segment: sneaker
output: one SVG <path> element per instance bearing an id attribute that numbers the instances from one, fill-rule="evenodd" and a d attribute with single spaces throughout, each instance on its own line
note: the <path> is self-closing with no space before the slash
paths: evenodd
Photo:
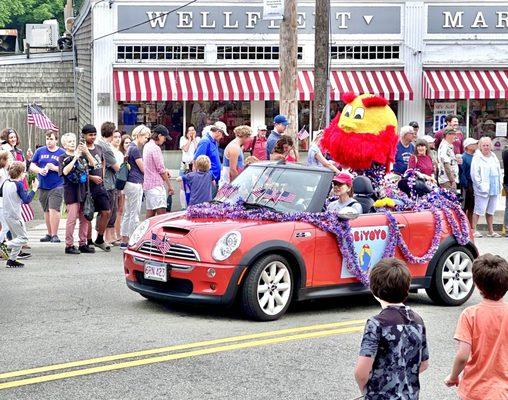
<path id="1" fill-rule="evenodd" d="M 22 248 L 24 250 L 30 250 L 31 248 L 31 246 L 27 245 L 23 245 Z"/>
<path id="2" fill-rule="evenodd" d="M 122 251 L 127 249 L 128 246 L 127 243 L 120 243 L 120 250 L 122 250 Z"/>
<path id="3" fill-rule="evenodd" d="M 95 248 L 93 246 L 85 245 L 81 245 L 83 246 L 79 246 L 78 249 L 81 253 L 95 253 Z"/>
<path id="4" fill-rule="evenodd" d="M 49 242 L 53 239 L 52 238 L 49 234 L 47 234 L 42 238 L 41 237 L 40 242 Z"/>
<path id="5" fill-rule="evenodd" d="M 101 249 L 106 252 L 110 252 L 111 250 L 111 245 L 106 242 L 100 243 L 95 242 L 94 245 L 95 247 L 99 247 Z"/>
<path id="6" fill-rule="evenodd" d="M 487 237 L 492 238 L 498 238 L 502 237 L 499 233 L 495 232 L 491 233 L 493 234 L 490 233 L 486 235 Z"/>
<path id="7" fill-rule="evenodd" d="M 21 259 L 27 259 L 31 257 L 32 255 L 29 253 L 24 252 L 20 252 L 18 255 L 18 258 Z"/>
<path id="8" fill-rule="evenodd" d="M 9 260 L 11 259 L 7 260 L 6 267 L 9 268 L 21 268 L 25 265 L 15 260 Z"/>
<path id="9" fill-rule="evenodd" d="M 0 257 L 5 260 L 7 260 L 9 257 L 9 251 L 6 244 L 5 243 L 1 243 L 0 246 Z"/>
<path id="10" fill-rule="evenodd" d="M 56 235 L 52 236 L 50 242 L 53 243 L 59 243 L 62 241 L 57 237 L 59 236 Z"/>
<path id="11" fill-rule="evenodd" d="M 81 252 L 82 251 L 78 250 L 75 246 L 65 247 L 65 254 L 72 254 L 74 255 L 81 254 Z"/>

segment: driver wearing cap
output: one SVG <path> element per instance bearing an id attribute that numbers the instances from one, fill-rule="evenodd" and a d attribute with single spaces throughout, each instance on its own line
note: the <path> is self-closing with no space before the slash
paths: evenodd
<path id="1" fill-rule="evenodd" d="M 352 187 L 353 180 L 351 175 L 342 171 L 341 173 L 335 175 L 332 181 L 333 186 L 332 193 L 332 197 L 337 199 L 331 202 L 327 207 L 327 211 L 335 212 L 339 212 L 346 207 L 351 207 L 361 215 L 363 212 L 362 205 L 353 198 L 352 199 L 353 194 Z"/>

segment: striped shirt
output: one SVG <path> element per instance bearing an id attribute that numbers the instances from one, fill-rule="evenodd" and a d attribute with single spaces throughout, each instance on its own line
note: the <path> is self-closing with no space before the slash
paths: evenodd
<path id="1" fill-rule="evenodd" d="M 154 140 L 151 140 L 144 145 L 143 152 L 144 175 L 143 190 L 149 190 L 158 187 L 164 186 L 164 181 L 161 176 L 165 171 L 164 161 L 161 148 L 156 144 Z"/>

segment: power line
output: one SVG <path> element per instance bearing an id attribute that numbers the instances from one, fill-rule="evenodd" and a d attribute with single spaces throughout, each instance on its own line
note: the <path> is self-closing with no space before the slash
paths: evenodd
<path id="1" fill-rule="evenodd" d="M 92 47 L 95 41 L 126 31 L 137 27 L 166 16 L 177 11 L 190 5 L 198 1 L 199 0 L 191 0 L 185 4 L 169 11 L 161 14 L 149 19 L 144 21 L 122 29 L 107 34 L 94 39 L 91 43 Z"/>

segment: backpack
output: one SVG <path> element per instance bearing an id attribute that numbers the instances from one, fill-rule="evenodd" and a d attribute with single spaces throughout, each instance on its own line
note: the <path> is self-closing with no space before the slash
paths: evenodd
<path id="1" fill-rule="evenodd" d="M 121 165 L 117 173 L 116 172 L 115 187 L 118 190 L 123 190 L 125 186 L 129 176 L 130 166 L 128 162 L 130 147 L 128 147 L 126 155 L 125 153 L 124 161 Z"/>

